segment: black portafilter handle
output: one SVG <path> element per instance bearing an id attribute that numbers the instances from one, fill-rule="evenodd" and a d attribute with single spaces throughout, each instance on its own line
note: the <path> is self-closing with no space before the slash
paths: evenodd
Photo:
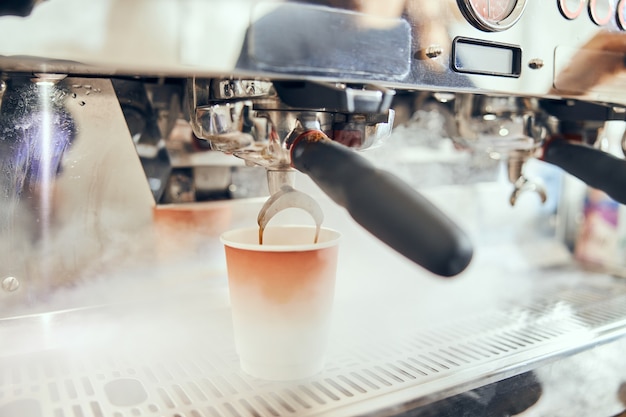
<path id="1" fill-rule="evenodd" d="M 473 255 L 473 247 L 468 236 L 455 223 L 423 196 L 397 177 L 389 172 L 379 169 L 350 149 L 330 140 L 320 131 L 309 131 L 300 135 L 291 146 L 291 160 L 292 166 L 310 176 L 318 186 L 337 203 L 346 208 L 353 218 L 368 231 L 401 254 L 435 274 L 446 277 L 457 275 L 467 267 Z"/>
<path id="2" fill-rule="evenodd" d="M 617 202 L 626 204 L 626 161 L 611 154 L 584 144 L 560 138 L 553 138 L 544 147 L 542 159 L 561 168 L 570 174 L 578 178 L 591 187 L 603 191 Z"/>

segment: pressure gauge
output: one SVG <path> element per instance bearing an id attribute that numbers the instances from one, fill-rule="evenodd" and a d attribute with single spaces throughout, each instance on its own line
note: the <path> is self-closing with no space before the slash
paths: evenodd
<path id="1" fill-rule="evenodd" d="M 585 6 L 586 0 L 558 0 L 558 6 L 561 13 L 564 17 L 570 20 L 576 19 L 580 15 L 583 10 Z"/>
<path id="2" fill-rule="evenodd" d="M 626 0 L 619 0 L 617 7 L 617 21 L 619 26 L 622 30 L 626 30 Z"/>
<path id="3" fill-rule="evenodd" d="M 601 26 L 608 24 L 611 20 L 615 12 L 614 7 L 614 2 L 610 0 L 589 0 L 589 13 L 592 20 L 596 25 Z"/>
<path id="4" fill-rule="evenodd" d="M 491 32 L 496 31 L 501 31 L 509 28 L 515 24 L 520 18 L 526 6 L 527 0 L 456 0 L 464 16 L 478 29 Z"/>

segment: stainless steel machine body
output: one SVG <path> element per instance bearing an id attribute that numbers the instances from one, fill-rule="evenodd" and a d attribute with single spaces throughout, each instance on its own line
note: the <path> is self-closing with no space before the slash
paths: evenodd
<path id="1" fill-rule="evenodd" d="M 607 121 L 626 122 L 626 0 L 444 0 L 345 1 L 109 0 L 49 0 L 44 2 L 14 1 L 0 8 L 1 146 L 3 181 L 0 265 L 0 416 L 135 416 L 432 415 L 467 412 L 471 415 L 555 415 L 555 409 L 571 410 L 573 400 L 548 402 L 550 377 L 580 365 L 579 356 L 598 370 L 611 363 L 610 392 L 616 394 L 624 364 L 619 353 L 626 333 L 625 284 L 606 275 L 583 272 L 570 261 L 558 270 L 496 263 L 504 258 L 480 252 L 470 265 L 466 239 L 436 206 L 440 206 L 464 227 L 475 200 L 455 197 L 433 204 L 378 171 L 346 149 L 394 148 L 392 131 L 426 108 L 441 116 L 440 127 L 458 151 L 504 161 L 511 187 L 499 200 L 515 205 L 528 189 L 545 201 L 551 193 L 524 171 L 526 162 L 539 158 L 555 164 L 622 201 L 623 160 L 593 148 Z M 459 275 L 467 284 L 428 284 L 436 277 L 375 245 L 340 212 L 329 219 L 350 232 L 346 247 L 381 254 L 381 265 L 347 256 L 344 292 L 339 288 L 337 326 L 328 369 L 316 379 L 279 384 L 256 380 L 238 371 L 232 343 L 217 234 L 259 208 L 257 198 L 291 183 L 294 169 L 304 172 L 374 235 L 437 275 Z M 585 406 L 609 417 L 625 408 L 618 400 L 589 393 Z M 506 274 L 519 289 L 519 297 L 484 290 Z M 334 145 L 318 152 L 301 139 L 314 130 Z M 360 301 L 347 295 L 360 286 L 358 275 L 374 288 Z M 172 256 L 172 246 L 195 258 L 168 264 L 162 255 Z M 505 407 L 510 391 L 528 393 L 528 399 Z M 390 276 L 389 286 L 376 286 L 380 276 Z M 372 195 L 365 205 L 352 204 L 364 194 Z M 447 307 L 431 301 L 446 294 Z M 165 238 L 153 227 L 166 225 Z"/>

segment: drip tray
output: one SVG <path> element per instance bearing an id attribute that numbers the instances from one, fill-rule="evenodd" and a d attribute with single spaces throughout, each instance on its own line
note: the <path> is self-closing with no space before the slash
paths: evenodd
<path id="1" fill-rule="evenodd" d="M 606 285 L 592 284 L 557 290 L 527 304 L 487 311 L 397 334 L 376 338 L 361 329 L 336 328 L 332 338 L 326 370 L 317 377 L 305 380 L 276 383 L 254 379 L 240 371 L 233 345 L 228 306 L 208 307 L 210 303 L 189 301 L 163 305 L 157 301 L 139 306 L 124 305 L 72 310 L 0 320 L 0 335 L 3 345 L 0 360 L 0 416 L 106 417 L 165 416 L 216 417 L 379 415 L 392 414 L 523 372 L 598 344 L 616 339 L 626 333 L 626 286 L 619 280 Z"/>

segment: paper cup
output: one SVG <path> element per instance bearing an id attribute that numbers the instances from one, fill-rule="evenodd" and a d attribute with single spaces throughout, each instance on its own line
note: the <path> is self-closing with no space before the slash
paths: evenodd
<path id="1" fill-rule="evenodd" d="M 208 245 L 213 242 L 218 245 L 217 237 L 230 228 L 232 221 L 232 211 L 230 203 L 218 202 L 203 202 L 205 203 L 159 205 L 153 208 L 153 229 L 155 233 L 155 245 L 159 261 L 175 261 L 186 260 L 190 258 L 205 259 Z"/>
<path id="2" fill-rule="evenodd" d="M 264 245 L 259 245 L 259 228 L 251 228 L 234 230 L 222 234 L 221 239 L 225 247 L 232 315 L 236 348 L 243 371 L 255 377 L 270 380 L 284 380 L 301 379 L 315 375 L 323 369 L 331 320 L 340 234 L 332 229 L 321 228 L 318 243 L 314 243 L 315 228 L 303 226 L 279 226 L 266 228 L 264 235 Z"/>

